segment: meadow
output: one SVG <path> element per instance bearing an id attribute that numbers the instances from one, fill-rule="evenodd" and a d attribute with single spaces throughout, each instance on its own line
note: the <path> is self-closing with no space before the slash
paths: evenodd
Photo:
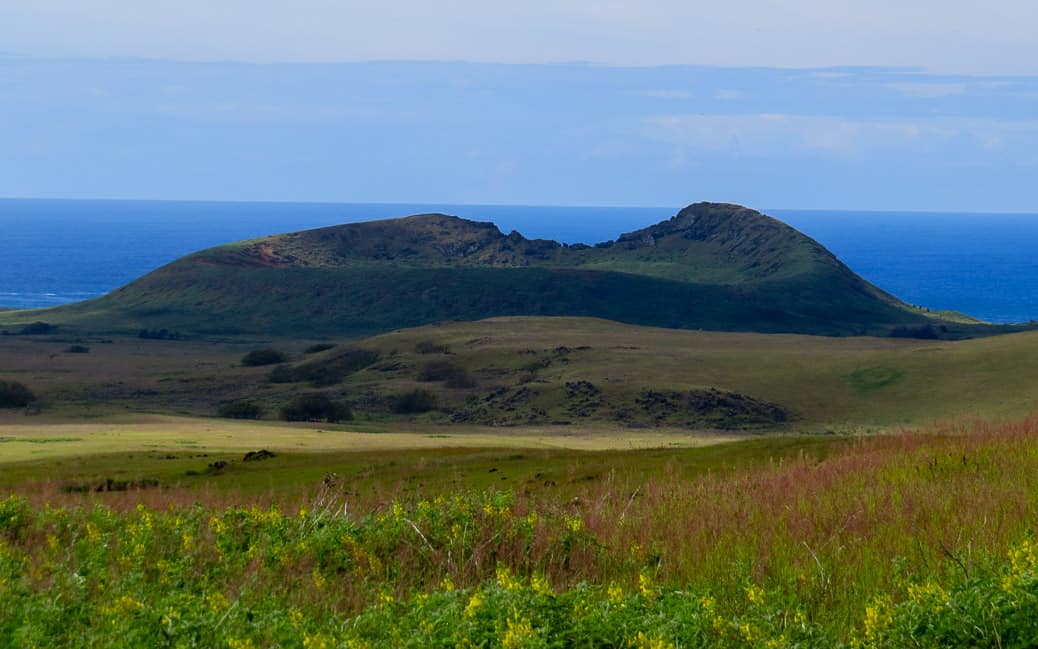
<path id="1" fill-rule="evenodd" d="M 1038 420 L 997 423 L 975 422 L 921 432 L 844 439 L 820 452 L 807 449 L 685 471 L 675 456 L 649 474 L 619 471 L 560 493 L 442 483 L 417 492 L 404 481 L 358 495 L 347 477 L 330 475 L 315 484 L 271 492 L 174 488 L 97 494 L 14 488 L 0 506 L 0 632 L 14 646 L 402 646 L 824 647 L 839 646 L 1032 646 L 1038 638 L 1038 546 L 1030 532 L 1038 509 Z"/>
<path id="2" fill-rule="evenodd" d="M 1030 647 L 1038 643 L 1038 545 L 1032 535 L 1038 509 L 1038 419 L 1033 419 L 1035 333 L 953 341 L 690 332 L 634 327 L 590 319 L 499 318 L 473 323 L 448 323 L 355 340 L 89 338 L 66 333 L 0 337 L 5 378 L 26 382 L 41 399 L 31 408 L 0 413 L 0 646 L 453 647 Z M 650 390 L 693 391 L 712 388 L 779 405 L 792 416 L 773 425 L 693 426 L 673 417 L 617 419 L 617 407 L 630 408 Z M 339 423 L 278 421 L 276 407 L 297 394 L 321 393 L 350 404 L 354 418 Z M 380 396 L 418 389 L 431 393 L 439 405 L 424 413 L 395 413 Z M 213 417 L 221 404 L 243 399 L 263 404 L 268 414 L 256 421 Z M 273 348 L 284 354 L 283 363 L 253 367 L 241 362 L 251 350 Z M 299 379 L 316 369 L 337 371 L 359 355 L 371 361 L 318 383 Z M 498 394 L 527 395 L 526 400 L 488 400 Z M 446 379 L 425 376 L 447 366 Z M 273 367 L 290 379 L 272 381 Z M 540 408 L 541 423 L 526 417 Z"/>
<path id="3" fill-rule="evenodd" d="M 413 425 L 449 434 L 461 428 L 499 431 L 534 426 L 561 437 L 585 429 L 621 431 L 636 436 L 655 429 L 736 430 L 747 427 L 738 420 L 668 417 L 665 421 L 638 401 L 648 393 L 717 390 L 780 407 L 787 420 L 750 423 L 755 432 L 866 432 L 965 417 L 1023 417 L 1031 413 L 1038 377 L 1030 368 L 1038 362 L 1038 334 L 1028 332 L 961 341 L 863 337 L 832 337 L 675 330 L 633 326 L 589 318 L 496 318 L 475 322 L 444 323 L 362 339 L 305 340 L 246 337 L 200 337 L 177 340 L 144 339 L 134 336 L 81 335 L 74 330 L 36 336 L 0 336 L 3 378 L 25 382 L 41 399 L 39 423 L 95 421 L 126 413 L 213 417 L 223 404 L 250 399 L 265 408 L 264 419 L 277 419 L 277 410 L 296 395 L 318 392 L 351 405 L 353 425 L 388 431 Z M 239 362 L 249 351 L 270 347 L 285 352 L 288 381 L 274 380 L 273 366 L 246 367 Z M 431 393 L 436 405 L 427 412 L 401 415 L 392 410 L 393 398 L 417 389 Z M 461 373 L 464 383 L 424 376 L 437 363 Z M 342 358 L 358 351 L 375 355 L 366 367 L 342 369 Z M 331 380 L 310 381 L 290 375 L 308 369 L 330 372 Z M 305 353 L 315 343 L 333 346 L 323 352 Z M 72 344 L 89 348 L 89 353 L 67 353 Z M 588 385 L 588 391 L 574 394 L 573 386 Z"/>

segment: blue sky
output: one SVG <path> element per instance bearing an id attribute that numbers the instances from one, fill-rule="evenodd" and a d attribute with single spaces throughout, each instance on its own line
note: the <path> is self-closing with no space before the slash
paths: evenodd
<path id="1" fill-rule="evenodd" d="M 679 206 L 695 200 L 727 200 L 765 208 L 997 211 L 1038 211 L 1038 40 L 1033 38 L 1038 5 L 1022 2 L 835 3 L 816 1 L 710 3 L 540 2 L 524 4 L 383 2 L 376 7 L 326 0 L 292 2 L 151 2 L 6 0 L 0 14 L 0 196 L 34 197 Z"/>

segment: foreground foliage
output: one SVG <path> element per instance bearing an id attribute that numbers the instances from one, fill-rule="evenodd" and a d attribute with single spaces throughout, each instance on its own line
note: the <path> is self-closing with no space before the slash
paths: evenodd
<path id="1" fill-rule="evenodd" d="M 808 459 L 680 482 L 669 476 L 634 487 L 613 482 L 574 501 L 535 500 L 520 493 L 486 491 L 373 504 L 360 513 L 331 480 L 302 507 L 169 503 L 166 507 L 93 502 L 50 507 L 13 494 L 0 502 L 0 646 L 563 647 L 949 647 L 1026 647 L 1038 645 L 1038 544 L 1027 530 L 1036 517 L 1034 422 L 866 440 L 821 462 Z"/>

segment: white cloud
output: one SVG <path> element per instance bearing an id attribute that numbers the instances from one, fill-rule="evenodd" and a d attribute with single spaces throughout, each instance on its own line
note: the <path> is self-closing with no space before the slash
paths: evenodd
<path id="1" fill-rule="evenodd" d="M 740 99 L 744 96 L 744 93 L 736 90 L 720 88 L 715 90 L 713 94 L 714 98 L 721 101 L 732 101 Z"/>
<path id="2" fill-rule="evenodd" d="M 884 85 L 908 97 L 929 99 L 927 98 L 940 98 L 964 94 L 967 89 L 967 83 L 945 83 L 937 82 L 931 83 L 909 82 L 897 82 Z"/>
<path id="3" fill-rule="evenodd" d="M 520 62 L 592 61 L 617 65 L 680 64 L 771 67 L 910 66 L 953 72 L 1004 73 L 1038 73 L 1037 4 L 1031 0 L 802 0 L 731 0 L 727 2 L 689 2 L 685 0 L 595 0 L 500 2 L 481 0 L 380 0 L 151 0 L 133 3 L 122 0 L 3 0 L 0 4 L 0 40 L 5 51 L 40 56 L 131 56 L 196 60 L 230 59 L 262 62 L 397 59 Z"/>
<path id="4" fill-rule="evenodd" d="M 893 152 L 922 153 L 936 150 L 952 141 L 986 151 L 998 150 L 1011 141 L 1019 145 L 1025 140 L 1038 144 L 1038 121 L 1003 121 L 987 119 L 936 118 L 932 119 L 859 120 L 823 116 L 777 114 L 756 114 L 752 115 L 676 115 L 652 117 L 645 120 L 643 134 L 648 137 L 671 144 L 681 149 L 682 158 L 692 151 L 753 157 L 768 157 L 779 151 L 789 153 L 799 152 L 841 159 L 859 159 L 871 154 Z"/>
<path id="5" fill-rule="evenodd" d="M 682 100 L 691 98 L 692 94 L 690 91 L 678 89 L 649 89 L 647 90 L 642 90 L 631 93 L 637 96 L 650 97 L 652 98 Z"/>

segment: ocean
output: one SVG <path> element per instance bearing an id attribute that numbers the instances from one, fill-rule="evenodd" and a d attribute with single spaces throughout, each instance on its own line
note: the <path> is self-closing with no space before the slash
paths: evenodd
<path id="1" fill-rule="evenodd" d="M 514 229 L 531 238 L 548 238 L 570 243 L 596 243 L 671 217 L 679 207 L 643 207 L 633 208 L 387 204 L 263 203 L 0 199 L 0 308 L 31 308 L 55 305 L 97 297 L 187 253 L 234 240 L 350 222 L 436 211 L 495 223 L 506 233 Z M 1010 214 L 764 210 L 822 243 L 864 278 L 907 302 L 933 309 L 950 309 L 992 322 L 1023 322 L 1038 318 L 1038 214 Z"/>

